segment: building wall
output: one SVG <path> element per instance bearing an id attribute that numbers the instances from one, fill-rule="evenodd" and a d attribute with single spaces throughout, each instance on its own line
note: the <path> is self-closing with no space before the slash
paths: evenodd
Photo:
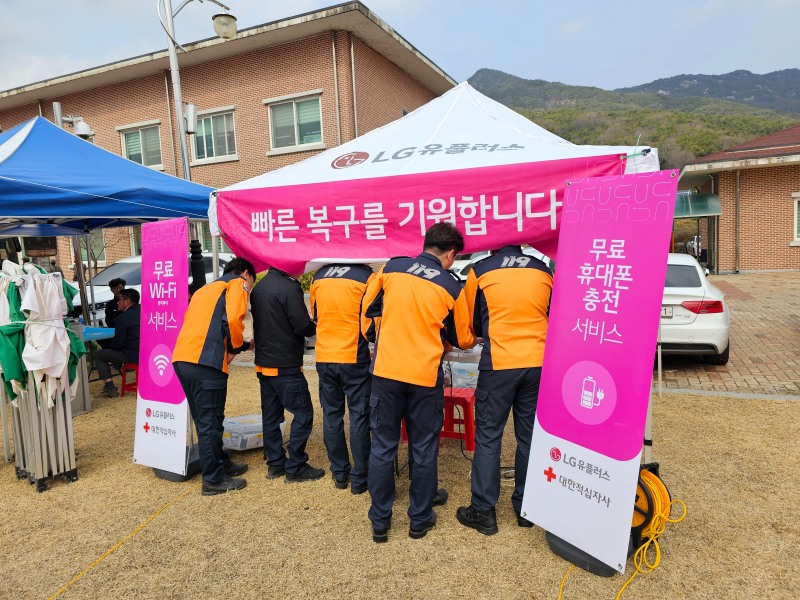
<path id="1" fill-rule="evenodd" d="M 282 45 L 259 49 L 221 60 L 180 68 L 183 102 L 196 104 L 200 110 L 234 105 L 237 160 L 191 166 L 191 180 L 216 188 L 223 187 L 305 159 L 323 150 L 309 150 L 270 156 L 269 111 L 263 100 L 320 89 L 323 141 L 327 149 L 355 138 L 355 112 L 357 108 L 359 133 L 363 134 L 402 116 L 403 109 L 410 111 L 433 99 L 434 93 L 347 31 L 325 33 Z M 56 98 L 47 98 L 38 103 L 0 112 L 0 126 L 5 130 L 42 113 L 45 118 L 53 120 L 52 102 L 60 101 L 64 115 L 80 115 L 92 126 L 96 145 L 122 156 L 121 134 L 116 127 L 158 119 L 163 169 L 166 174 L 181 176 L 180 152 L 172 102 L 172 87 L 168 72 L 160 74 Z M 132 253 L 128 227 L 105 231 L 107 265 Z M 60 240 L 58 261 L 67 276 L 73 261 L 69 240 Z M 355 66 L 357 105 L 353 101 L 353 73 L 350 48 L 352 39 Z M 193 138 L 189 136 L 190 161 L 194 159 Z"/>
<path id="2" fill-rule="evenodd" d="M 363 135 L 370 131 L 402 117 L 404 110 L 410 112 L 433 99 L 436 96 L 407 73 L 357 39 L 354 39 L 354 48 L 359 135 Z"/>
<path id="3" fill-rule="evenodd" d="M 800 247 L 788 245 L 793 240 L 792 227 L 794 216 L 792 192 L 800 192 L 800 165 L 757 168 L 740 171 L 740 208 L 739 271 L 776 270 L 800 270 Z M 718 174 L 718 190 L 722 207 L 719 236 L 720 244 L 720 272 L 735 272 L 736 174 L 735 170 Z"/>

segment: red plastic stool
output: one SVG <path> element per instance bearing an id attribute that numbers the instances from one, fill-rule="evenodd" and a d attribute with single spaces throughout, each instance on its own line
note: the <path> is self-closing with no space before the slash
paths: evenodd
<path id="1" fill-rule="evenodd" d="M 469 388 L 445 387 L 444 417 L 443 427 L 439 438 L 464 439 L 466 451 L 475 451 L 475 421 L 474 410 L 475 400 L 474 389 Z M 457 418 L 456 411 L 456 406 L 461 408 L 461 418 Z M 463 433 L 457 430 L 457 426 L 463 426 Z"/>
<path id="2" fill-rule="evenodd" d="M 127 391 L 131 391 L 135 394 L 137 392 L 138 376 L 138 364 L 132 363 L 123 363 L 121 369 L 121 380 L 120 397 L 124 396 Z M 133 382 L 126 382 L 126 374 L 129 372 L 133 372 L 136 378 Z"/>
<path id="3" fill-rule="evenodd" d="M 474 408 L 475 401 L 474 390 L 470 388 L 445 387 L 444 418 L 440 438 L 464 439 L 466 451 L 475 451 L 475 431 Z M 401 422 L 401 436 L 404 443 L 408 441 L 404 418 Z M 456 405 L 460 407 L 463 415 L 460 419 L 456 417 Z M 457 430 L 456 426 L 463 426 L 463 433 Z"/>

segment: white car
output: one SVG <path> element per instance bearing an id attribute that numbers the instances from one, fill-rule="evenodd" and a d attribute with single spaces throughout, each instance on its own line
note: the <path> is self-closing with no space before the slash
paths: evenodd
<path id="1" fill-rule="evenodd" d="M 490 255 L 490 251 L 483 251 L 470 254 L 466 254 L 458 255 L 453 265 L 450 270 L 453 273 L 461 280 L 462 284 L 466 281 L 469 273 L 475 263 Z M 535 257 L 543 262 L 552 270 L 554 267 L 554 263 L 551 259 L 534 248 L 530 247 L 526 247 L 522 250 L 524 254 Z"/>
<path id="2" fill-rule="evenodd" d="M 95 309 L 99 320 L 103 320 L 106 303 L 114 298 L 109 286 L 109 282 L 114 279 L 120 278 L 126 281 L 125 289 L 135 289 L 141 293 L 141 256 L 130 256 L 122 259 L 104 269 L 91 280 L 94 288 Z M 204 251 L 203 256 L 207 283 L 216 279 L 221 275 L 228 262 L 232 259 L 233 255 L 225 253 L 219 253 L 219 274 L 214 276 L 212 272 L 212 254 Z M 80 313 L 81 299 L 77 294 L 73 300 L 74 310 L 72 314 L 77 317 Z M 91 302 L 90 289 L 87 281 L 86 291 L 87 299 Z M 73 287 L 78 288 L 78 284 L 74 282 L 69 282 Z M 191 267 L 187 284 L 191 283 Z"/>
<path id="3" fill-rule="evenodd" d="M 729 361 L 730 343 L 729 337 L 730 327 L 730 313 L 723 293 L 708 281 L 706 273 L 694 257 L 687 254 L 673 254 L 668 255 L 667 272 L 661 310 L 661 323 L 660 334 L 662 353 L 669 354 L 681 354 L 702 355 L 705 362 L 718 365 L 724 365 Z"/>

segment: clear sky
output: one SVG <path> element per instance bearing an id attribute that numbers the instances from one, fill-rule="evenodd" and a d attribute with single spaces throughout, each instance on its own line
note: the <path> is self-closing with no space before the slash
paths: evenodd
<path id="1" fill-rule="evenodd" d="M 364 4 L 458 82 L 465 80 L 480 68 L 491 68 L 526 78 L 613 89 L 650 82 L 655 79 L 682 74 L 723 74 L 741 68 L 760 74 L 800 66 L 797 29 L 800 18 L 800 0 L 674 0 L 668 1 L 594 0 L 365 0 Z M 167 40 L 156 15 L 156 0 L 0 0 L 0 91 L 165 48 Z M 226 0 L 242 29 L 333 5 L 335 0 Z M 194 1 L 175 18 L 176 37 L 182 44 L 214 36 L 209 17 L 219 10 L 213 3 Z"/>

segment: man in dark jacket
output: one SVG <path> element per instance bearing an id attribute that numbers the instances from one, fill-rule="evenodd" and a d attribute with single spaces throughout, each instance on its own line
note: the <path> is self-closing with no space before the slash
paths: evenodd
<path id="1" fill-rule="evenodd" d="M 287 483 L 317 480 L 324 476 L 324 470 L 310 466 L 305 448 L 313 426 L 313 408 L 308 385 L 303 373 L 304 338 L 315 335 L 316 325 L 311 319 L 306 308 L 300 282 L 276 268 L 271 268 L 266 275 L 254 288 L 250 297 L 254 332 L 256 372 L 260 383 L 262 416 L 263 440 L 268 466 L 267 478 L 272 479 L 284 476 Z M 288 460 L 282 445 L 280 426 L 285 410 L 293 415 L 288 448 Z"/>
<path id="2" fill-rule="evenodd" d="M 140 298 L 139 292 L 134 289 L 127 289 L 122 291 L 118 302 L 119 310 L 115 323 L 115 334 L 108 347 L 98 351 L 95 356 L 95 362 L 99 376 L 104 382 L 103 395 L 107 397 L 116 397 L 119 393 L 118 388 L 114 385 L 111 373 L 110 364 L 138 363 L 139 354 L 140 322 L 141 308 L 139 304 Z"/>
<path id="3" fill-rule="evenodd" d="M 105 326 L 113 328 L 115 327 L 116 319 L 120 313 L 119 302 L 123 290 L 125 289 L 126 281 L 120 278 L 115 278 L 108 282 L 109 288 L 113 295 L 113 299 L 106 303 L 105 310 Z"/>

